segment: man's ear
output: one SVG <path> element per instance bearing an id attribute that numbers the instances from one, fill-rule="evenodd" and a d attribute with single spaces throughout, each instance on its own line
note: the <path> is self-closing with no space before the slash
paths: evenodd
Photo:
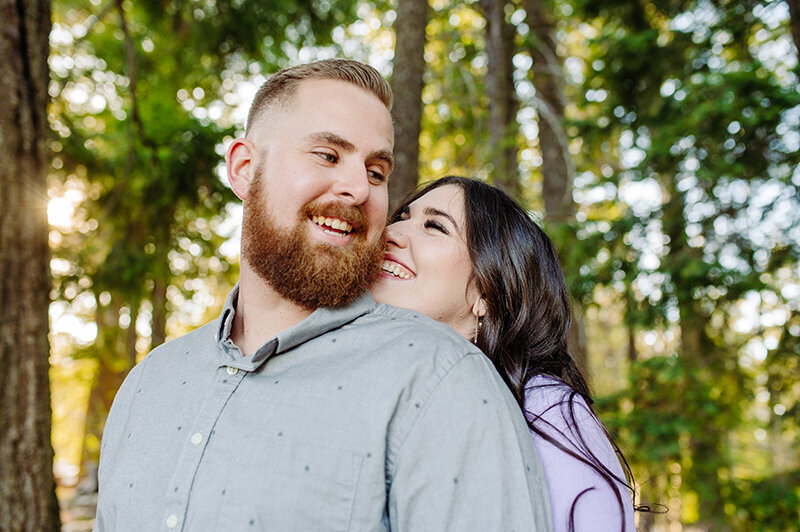
<path id="1" fill-rule="evenodd" d="M 251 141 L 245 138 L 236 138 L 228 148 L 226 154 L 226 163 L 228 178 L 233 192 L 243 201 L 247 199 L 251 182 L 255 175 L 256 165 L 256 152 L 255 147 Z"/>

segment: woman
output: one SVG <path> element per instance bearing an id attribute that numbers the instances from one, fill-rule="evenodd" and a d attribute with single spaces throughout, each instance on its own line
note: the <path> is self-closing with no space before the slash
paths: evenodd
<path id="1" fill-rule="evenodd" d="M 405 200 L 392 217 L 384 233 L 386 249 L 383 272 L 371 291 L 377 301 L 416 310 L 449 325 L 486 352 L 524 411 L 543 464 L 550 491 L 555 530 L 635 530 L 630 492 L 615 446 L 593 412 L 589 388 L 566 347 L 571 318 L 567 286 L 551 241 L 515 201 L 498 189 L 478 180 L 449 176 L 429 184 Z"/>

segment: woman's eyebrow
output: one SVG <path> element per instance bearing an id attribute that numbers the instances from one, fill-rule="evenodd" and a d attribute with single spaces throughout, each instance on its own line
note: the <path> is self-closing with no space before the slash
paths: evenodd
<path id="1" fill-rule="evenodd" d="M 449 220 L 454 227 L 458 230 L 460 229 L 454 218 L 449 214 L 443 211 L 436 209 L 432 207 L 426 207 L 423 211 L 424 214 L 430 216 L 438 216 L 443 217 Z"/>

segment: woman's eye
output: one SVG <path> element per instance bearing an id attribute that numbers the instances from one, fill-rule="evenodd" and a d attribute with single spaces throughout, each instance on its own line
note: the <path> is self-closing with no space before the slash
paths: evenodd
<path id="1" fill-rule="evenodd" d="M 392 224 L 409 218 L 409 207 L 405 206 L 400 210 L 396 212 L 394 216 L 390 219 L 389 223 Z"/>
<path id="2" fill-rule="evenodd" d="M 439 223 L 433 220 L 427 220 L 424 225 L 425 228 L 433 229 L 441 232 L 446 235 L 449 234 L 445 227 Z"/>

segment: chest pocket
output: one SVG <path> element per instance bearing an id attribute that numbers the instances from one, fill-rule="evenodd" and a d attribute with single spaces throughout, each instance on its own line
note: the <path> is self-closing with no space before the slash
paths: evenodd
<path id="1" fill-rule="evenodd" d="M 292 441 L 283 436 L 278 436 L 269 441 L 250 440 L 243 445 L 230 478 L 219 524 L 219 530 L 259 530 L 304 531 L 315 530 L 350 531 L 354 502 L 363 456 L 350 451 Z"/>

